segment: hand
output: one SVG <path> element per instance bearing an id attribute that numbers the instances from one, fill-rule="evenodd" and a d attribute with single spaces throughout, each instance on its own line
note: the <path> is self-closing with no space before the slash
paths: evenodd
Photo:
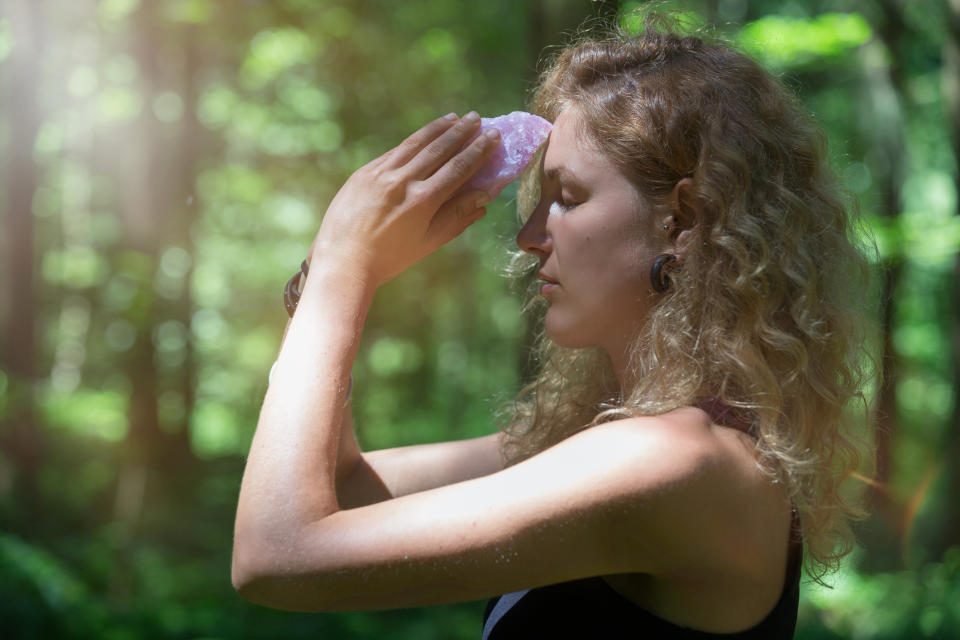
<path id="1" fill-rule="evenodd" d="M 478 170 L 499 142 L 499 134 L 494 130 L 472 138 L 479 128 L 480 119 L 474 112 L 459 120 L 453 115 L 435 120 L 413 134 L 397 147 L 359 169 L 350 177 L 331 202 L 311 248 L 312 262 L 334 260 L 341 269 L 345 267 L 375 287 L 383 284 L 457 236 L 473 223 L 483 217 L 490 196 L 482 191 L 457 192 L 458 188 Z"/>

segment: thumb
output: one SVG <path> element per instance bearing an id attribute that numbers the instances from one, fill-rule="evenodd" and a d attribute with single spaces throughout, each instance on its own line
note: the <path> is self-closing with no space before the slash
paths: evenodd
<path id="1" fill-rule="evenodd" d="M 484 216 L 486 212 L 484 206 L 490 202 L 491 196 L 483 191 L 474 190 L 462 194 L 458 194 L 443 204 L 434 216 L 427 231 L 427 236 L 434 248 L 441 246 L 458 236 L 469 226 Z"/>

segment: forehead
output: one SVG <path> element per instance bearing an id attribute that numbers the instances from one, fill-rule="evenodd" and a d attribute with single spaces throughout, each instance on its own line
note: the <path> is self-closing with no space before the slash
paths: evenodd
<path id="1" fill-rule="evenodd" d="M 563 178 L 565 173 L 583 177 L 596 177 L 612 169 L 616 171 L 614 165 L 600 150 L 586 131 L 580 115 L 571 107 L 561 112 L 559 116 L 555 119 L 543 160 L 543 176 L 548 179 Z"/>

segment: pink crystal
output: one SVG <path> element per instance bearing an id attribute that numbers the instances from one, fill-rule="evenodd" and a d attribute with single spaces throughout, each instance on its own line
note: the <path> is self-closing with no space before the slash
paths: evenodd
<path id="1" fill-rule="evenodd" d="M 481 119 L 481 131 L 494 128 L 500 131 L 501 137 L 500 143 L 487 162 L 460 190 L 477 189 L 486 191 L 491 197 L 495 197 L 510 183 L 520 176 L 535 151 L 546 139 L 552 127 L 551 123 L 540 117 L 523 111 L 516 111 L 498 117 Z"/>

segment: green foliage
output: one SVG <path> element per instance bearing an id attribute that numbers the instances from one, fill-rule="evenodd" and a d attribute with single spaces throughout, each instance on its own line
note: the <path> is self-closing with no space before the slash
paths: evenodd
<path id="1" fill-rule="evenodd" d="M 105 0 L 98 5 L 99 17 L 103 23 L 120 26 L 123 20 L 129 16 L 137 7 L 140 3 L 140 0 Z"/>
<path id="2" fill-rule="evenodd" d="M 162 5 L 162 12 L 165 18 L 174 23 L 204 24 L 210 22 L 214 15 L 214 8 L 212 0 L 170 0 Z"/>
<path id="3" fill-rule="evenodd" d="M 68 393 L 58 392 L 51 389 L 47 393 L 42 404 L 45 424 L 54 429 L 63 429 L 90 437 L 99 438 L 109 442 L 121 442 L 127 434 L 128 425 L 126 417 L 128 400 L 121 392 L 114 390 L 97 391 L 88 389 L 75 390 Z"/>
<path id="4" fill-rule="evenodd" d="M 7 58 L 12 50 L 14 45 L 12 28 L 9 20 L 0 17 L 0 62 Z"/>
<path id="5" fill-rule="evenodd" d="M 8 534 L 0 534 L 0 591 L 5 595 L 0 601 L 0 614 L 7 629 L 14 629 L 34 637 L 54 637 L 77 633 L 85 636 L 106 622 L 106 612 L 86 585 L 50 553 Z"/>
<path id="6" fill-rule="evenodd" d="M 708 25 L 702 14 L 695 10 L 691 10 L 684 6 L 684 2 L 658 2 L 655 7 L 657 11 L 669 13 L 671 18 L 680 29 L 692 33 L 700 30 Z M 633 34 L 639 33 L 644 28 L 644 16 L 648 11 L 651 3 L 633 1 L 622 3 L 621 10 L 620 27 L 628 33 Z"/>
<path id="7" fill-rule="evenodd" d="M 291 27 L 262 31 L 254 36 L 250 43 L 249 51 L 240 70 L 239 79 L 244 88 L 252 90 L 261 89 L 280 75 L 299 65 L 304 65 L 314 60 L 322 51 L 322 41 L 305 33 L 301 30 Z"/>
<path id="8" fill-rule="evenodd" d="M 131 638 L 202 637 L 477 638 L 482 603 L 393 612 L 312 616 L 263 610 L 243 602 L 229 585 L 230 535 L 242 466 L 286 318 L 280 303 L 280 287 L 300 265 L 327 204 L 350 173 L 432 118 L 450 111 L 495 115 L 524 107 L 539 52 L 529 4 L 500 0 L 479 3 L 292 0 L 242 3 L 240 8 L 207 0 L 24 3 L 37 9 L 47 36 L 37 64 L 40 130 L 23 158 L 7 153 L 17 121 L 0 111 L 0 161 L 4 169 L 32 158 L 38 173 L 31 209 L 36 227 L 38 382 L 30 383 L 4 364 L 0 374 L 0 415 L 5 421 L 26 405 L 34 406 L 39 455 L 4 431 L 0 460 L 0 619 L 20 637 Z M 901 545 L 874 548 L 844 568 L 832 592 L 805 585 L 799 638 L 944 638 L 956 636 L 960 552 L 956 547 L 941 557 L 925 551 L 955 507 L 944 445 L 955 429 L 956 377 L 949 354 L 956 329 L 954 271 L 960 246 L 955 155 L 945 131 L 940 49 L 947 35 L 938 2 L 904 2 L 897 42 L 883 40 L 891 25 L 876 4 L 855 0 L 840 13 L 827 2 L 667 2 L 691 28 L 717 20 L 729 38 L 781 75 L 826 128 L 836 169 L 860 204 L 868 241 L 877 240 L 879 277 L 896 268 L 899 279 L 891 298 L 897 432 L 889 493 L 913 501 Z M 361 443 L 369 449 L 491 433 L 494 411 L 522 386 L 528 329 L 519 297 L 500 274 L 517 229 L 512 186 L 490 208 L 485 221 L 378 292 L 354 368 L 354 415 Z M 24 39 L 5 15 L 0 22 L 0 76 Z M 587 15 L 587 2 L 546 2 L 553 14 Z M 15 499 L 11 488 L 34 469 L 33 496 Z"/>
<path id="9" fill-rule="evenodd" d="M 847 567 L 831 580 L 831 589 L 810 585 L 805 592 L 806 603 L 821 611 L 805 610 L 800 617 L 817 618 L 808 622 L 818 635 L 826 629 L 842 638 L 953 638 L 960 627 L 960 611 L 955 604 L 960 601 L 960 546 L 947 551 L 943 562 L 926 564 L 918 570 L 876 574 L 864 574 Z"/>
<path id="10" fill-rule="evenodd" d="M 777 15 L 769 15 L 745 25 L 740 32 L 739 40 L 746 52 L 775 68 L 780 69 L 799 66 L 810 61 L 842 57 L 872 37 L 872 29 L 865 19 L 857 13 L 825 13 L 809 19 Z"/>

